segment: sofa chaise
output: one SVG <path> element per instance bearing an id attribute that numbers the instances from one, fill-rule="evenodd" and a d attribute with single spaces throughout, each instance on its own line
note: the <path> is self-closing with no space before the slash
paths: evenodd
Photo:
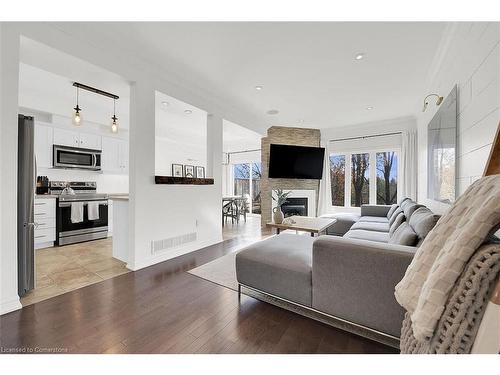
<path id="1" fill-rule="evenodd" d="M 383 342 L 396 346 L 405 312 L 397 303 L 394 297 L 394 287 L 402 278 L 418 246 L 440 218 L 427 208 L 407 199 L 402 199 L 399 204 L 391 206 L 375 206 L 365 205 L 361 207 L 361 215 L 344 221 L 342 234 L 338 225 L 335 229 L 339 235 L 326 235 L 314 238 L 293 234 L 284 233 L 251 245 L 236 254 L 236 272 L 239 285 L 305 308 L 356 327 L 355 332 Z"/>

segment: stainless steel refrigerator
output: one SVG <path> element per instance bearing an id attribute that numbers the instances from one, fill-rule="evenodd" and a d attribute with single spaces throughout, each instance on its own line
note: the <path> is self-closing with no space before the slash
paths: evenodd
<path id="1" fill-rule="evenodd" d="M 34 240 L 34 203 L 36 184 L 36 165 L 34 151 L 34 118 L 19 114 L 18 119 L 18 209 L 18 293 L 21 297 L 34 288 L 35 284 L 35 263 Z"/>

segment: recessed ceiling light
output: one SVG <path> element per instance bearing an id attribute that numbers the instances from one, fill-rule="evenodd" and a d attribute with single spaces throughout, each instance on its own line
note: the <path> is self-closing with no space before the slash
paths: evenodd
<path id="1" fill-rule="evenodd" d="M 162 101 L 161 104 L 165 106 L 169 106 L 170 104 L 170 103 L 166 101 Z"/>
<path id="2" fill-rule="evenodd" d="M 187 114 L 191 114 L 192 112 L 192 110 L 187 109 L 183 111 L 185 112 L 183 113 Z"/>
<path id="3" fill-rule="evenodd" d="M 360 60 L 364 58 L 365 56 L 365 54 L 363 53 L 359 53 L 355 55 L 355 60 Z"/>
<path id="4" fill-rule="evenodd" d="M 371 106 L 369 106 L 365 108 L 367 109 L 365 110 L 371 110 L 375 109 Z"/>
<path id="5" fill-rule="evenodd" d="M 255 90 L 258 90 L 259 91 L 263 89 L 263 86 L 259 85 L 257 85 L 256 87 L 255 85 Z"/>
<path id="6" fill-rule="evenodd" d="M 275 109 L 270 109 L 272 110 L 268 110 L 266 113 L 269 115 L 275 115 L 279 113 L 279 111 Z"/>

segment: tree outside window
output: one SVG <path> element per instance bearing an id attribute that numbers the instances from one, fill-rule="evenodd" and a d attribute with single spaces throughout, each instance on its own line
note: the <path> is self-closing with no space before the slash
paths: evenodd
<path id="1" fill-rule="evenodd" d="M 369 204 L 369 153 L 364 153 L 362 154 L 355 154 L 351 155 L 351 206 L 355 207 L 359 207 L 363 204 Z"/>
<path id="2" fill-rule="evenodd" d="M 262 172 L 261 163 L 260 162 L 256 163 L 252 163 L 252 213 L 257 214 L 261 214 L 261 182 Z"/>
<path id="3" fill-rule="evenodd" d="M 346 155 L 330 155 L 330 170 L 331 186 L 331 190 L 332 206 L 344 206 L 345 202 L 345 172 Z"/>
<path id="4" fill-rule="evenodd" d="M 234 195 L 241 196 L 247 195 L 251 198 L 251 202 L 248 202 L 249 206 L 251 203 L 251 212 L 255 214 L 261 214 L 261 188 L 260 186 L 262 173 L 261 162 L 257 162 L 255 163 L 246 163 L 236 164 L 233 166 L 234 180 Z"/>
<path id="5" fill-rule="evenodd" d="M 380 152 L 376 154 L 377 172 L 377 204 L 388 205 L 396 203 L 397 199 L 397 156 L 395 152 Z"/>

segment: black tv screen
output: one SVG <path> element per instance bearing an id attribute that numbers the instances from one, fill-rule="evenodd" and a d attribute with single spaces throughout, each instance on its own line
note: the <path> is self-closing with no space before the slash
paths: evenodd
<path id="1" fill-rule="evenodd" d="M 323 172 L 323 165 L 325 150 L 324 148 L 271 144 L 270 147 L 269 174 L 269 178 L 309 179 L 321 179 Z"/>

